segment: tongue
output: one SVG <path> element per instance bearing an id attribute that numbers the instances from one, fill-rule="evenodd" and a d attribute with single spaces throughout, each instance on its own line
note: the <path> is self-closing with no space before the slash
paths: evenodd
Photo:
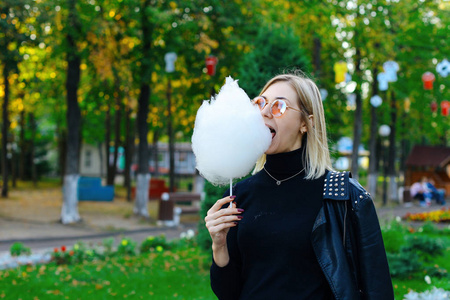
<path id="1" fill-rule="evenodd" d="M 277 132 L 272 131 L 272 139 L 275 137 L 276 133 Z"/>

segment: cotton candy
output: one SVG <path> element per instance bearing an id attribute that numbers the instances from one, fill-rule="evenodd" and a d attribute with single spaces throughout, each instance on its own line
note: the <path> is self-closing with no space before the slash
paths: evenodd
<path id="1" fill-rule="evenodd" d="M 251 171 L 259 157 L 267 150 L 271 143 L 272 136 L 262 117 L 259 109 L 251 103 L 250 99 L 243 89 L 239 87 L 237 80 L 227 76 L 225 85 L 221 89 L 217 96 L 209 101 L 204 101 L 197 113 L 192 141 L 192 146 L 196 159 L 196 167 L 204 178 L 216 185 L 224 185 L 230 182 L 230 179 L 243 177 Z"/>

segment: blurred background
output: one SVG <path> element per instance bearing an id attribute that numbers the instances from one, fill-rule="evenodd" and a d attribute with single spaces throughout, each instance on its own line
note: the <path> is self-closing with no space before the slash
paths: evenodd
<path id="1" fill-rule="evenodd" d="M 203 184 L 195 169 L 195 161 L 190 144 L 196 113 L 202 101 L 217 93 L 226 76 L 232 75 L 252 98 L 257 95 L 267 79 L 279 73 L 300 70 L 314 79 L 321 90 L 334 166 L 340 170 L 350 170 L 378 200 L 402 202 L 402 187 L 410 185 L 424 175 L 433 177 L 439 188 L 446 189 L 450 183 L 447 167 L 449 161 L 449 107 L 448 72 L 450 2 L 441 0 L 400 1 L 378 0 L 276 1 L 254 0 L 244 1 L 66 0 L 2 0 L 0 4 L 0 39 L 1 167 L 2 198 L 24 181 L 36 186 L 45 181 L 64 186 L 62 217 L 63 224 L 79 221 L 75 196 L 82 185 L 103 187 L 94 189 L 85 197 L 107 200 L 115 195 L 107 186 L 116 187 L 128 201 L 136 200 L 134 213 L 148 217 L 146 205 L 149 180 L 158 179 L 164 191 L 202 192 Z M 424 162 L 421 154 L 407 161 L 411 151 L 418 145 L 426 147 L 423 154 L 436 159 Z M 387 182 L 381 192 L 381 182 Z"/>

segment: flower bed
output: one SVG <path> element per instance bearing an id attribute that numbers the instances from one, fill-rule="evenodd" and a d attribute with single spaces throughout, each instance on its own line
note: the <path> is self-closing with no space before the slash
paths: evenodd
<path id="1" fill-rule="evenodd" d="M 450 222 L 450 208 L 442 208 L 441 210 L 419 213 L 411 214 L 413 213 L 407 213 L 403 218 L 409 221 L 422 221 L 443 222 Z"/>

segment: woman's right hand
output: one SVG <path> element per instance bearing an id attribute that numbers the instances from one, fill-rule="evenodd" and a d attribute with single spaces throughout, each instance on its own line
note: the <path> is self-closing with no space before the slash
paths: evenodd
<path id="1" fill-rule="evenodd" d="M 230 196 L 221 199 L 216 202 L 209 210 L 205 218 L 206 226 L 209 232 L 212 239 L 213 245 L 213 251 L 218 250 L 226 250 L 226 238 L 230 228 L 236 226 L 239 220 L 243 218 L 240 214 L 245 210 L 236 208 L 236 204 L 234 203 L 230 206 L 232 207 L 222 208 L 225 205 L 231 202 L 235 199 L 235 196 Z"/>

